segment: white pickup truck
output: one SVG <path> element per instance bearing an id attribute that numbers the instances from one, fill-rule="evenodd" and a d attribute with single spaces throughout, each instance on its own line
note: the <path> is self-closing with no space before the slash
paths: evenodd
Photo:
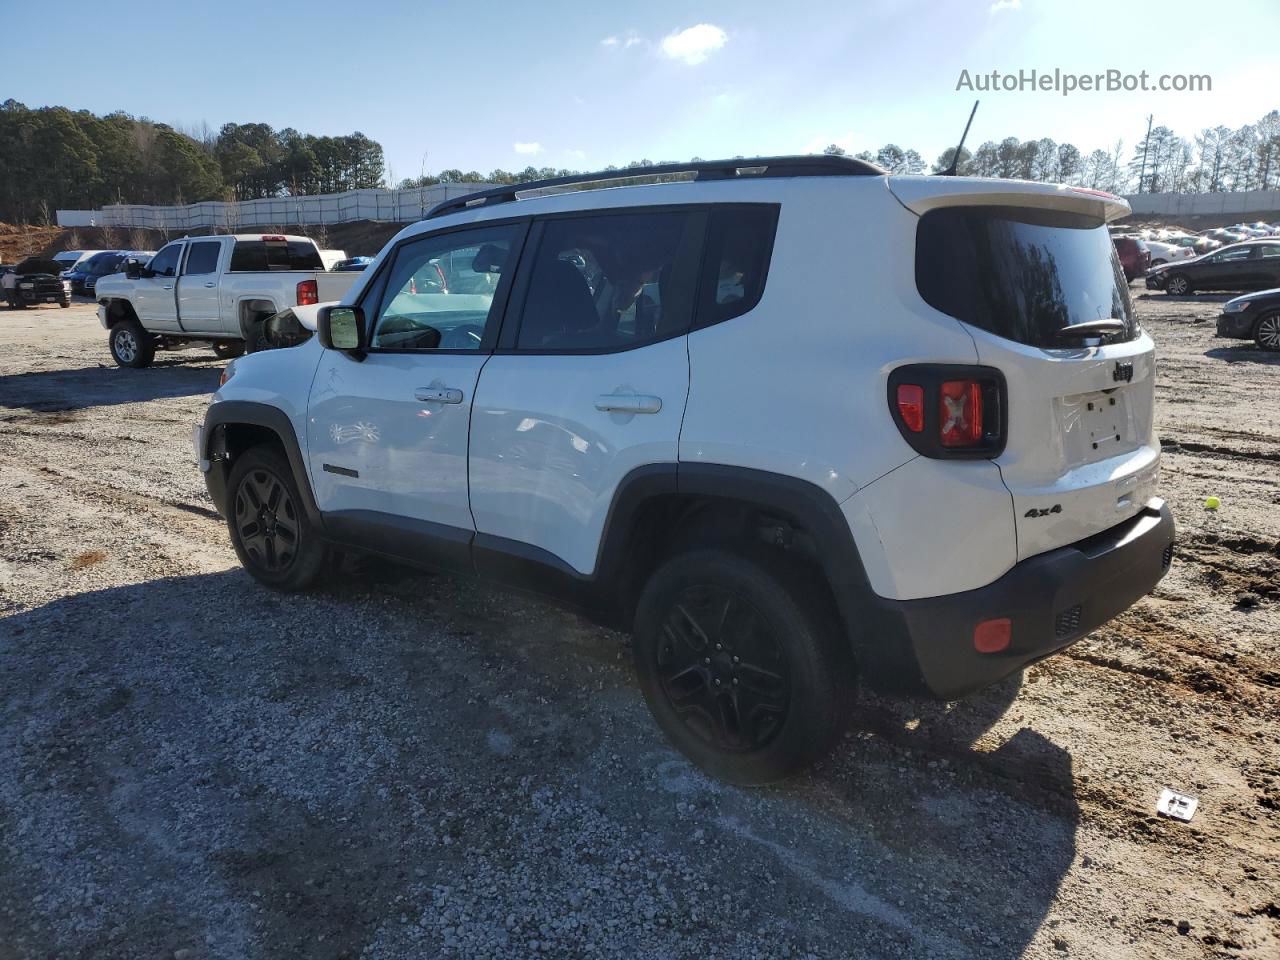
<path id="1" fill-rule="evenodd" d="M 319 249 L 311 239 L 299 236 L 244 234 L 238 235 L 182 238 L 165 245 L 146 265 L 128 260 L 125 273 L 99 279 L 96 289 L 99 320 L 108 331 L 111 356 L 121 366 L 138 368 L 150 365 L 157 349 L 174 349 L 196 342 L 210 343 L 218 357 L 229 358 L 245 352 L 245 341 L 254 342 L 265 319 L 288 307 L 341 299 L 360 273 L 326 273 Z"/>

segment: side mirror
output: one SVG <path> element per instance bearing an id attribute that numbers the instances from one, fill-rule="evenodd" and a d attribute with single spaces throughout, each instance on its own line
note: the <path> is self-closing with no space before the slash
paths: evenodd
<path id="1" fill-rule="evenodd" d="M 124 271 L 127 278 L 133 280 L 139 279 L 142 269 L 142 265 L 140 261 L 134 258 L 128 258 L 125 263 L 124 267 Z"/>
<path id="2" fill-rule="evenodd" d="M 342 306 L 328 306 L 320 309 L 317 315 L 317 334 L 322 345 L 328 349 L 359 352 L 363 351 L 367 345 L 364 313 L 360 307 Z"/>

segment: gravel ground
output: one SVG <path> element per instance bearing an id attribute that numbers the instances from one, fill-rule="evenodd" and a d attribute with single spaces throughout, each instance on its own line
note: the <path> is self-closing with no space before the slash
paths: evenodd
<path id="1" fill-rule="evenodd" d="M 952 707 L 866 697 L 840 750 L 812 773 L 776 788 L 742 791 L 705 778 L 662 741 L 637 692 L 627 640 L 525 597 L 370 563 L 326 591 L 284 598 L 259 589 L 239 569 L 189 453 L 189 424 L 200 417 L 221 365 L 206 349 L 166 355 L 145 372 L 115 369 L 90 305 L 0 313 L 0 957 L 314 958 L 491 957 L 1254 957 L 1280 957 L 1280 358 L 1212 336 L 1218 298 L 1139 297 L 1141 317 L 1160 345 L 1159 428 L 1167 448 L 1162 484 L 1181 525 L 1174 569 L 1153 595 L 1082 643 L 1000 686 Z M 1200 797 L 1191 825 L 1156 818 L 1153 804 L 1164 785 Z M 1202 508 L 1211 493 L 1224 501 L 1216 514 Z"/>

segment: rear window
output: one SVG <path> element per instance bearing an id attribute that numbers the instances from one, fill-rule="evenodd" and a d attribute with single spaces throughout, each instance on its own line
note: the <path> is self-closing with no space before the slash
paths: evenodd
<path id="1" fill-rule="evenodd" d="M 1113 341 L 1134 339 L 1137 330 L 1127 284 L 1107 230 L 1098 220 L 1060 212 L 1003 208 L 965 207 L 931 211 L 923 216 L 918 227 L 916 250 L 916 284 L 923 299 L 935 308 L 970 325 L 1025 344 L 1043 347 L 1068 345 L 1056 336 L 1066 326 L 1102 319 L 1119 319 L 1125 323 L 1125 332 L 1109 339 Z"/>
<path id="2" fill-rule="evenodd" d="M 258 240 L 236 242 L 230 265 L 230 272 L 300 271 L 324 270 L 323 262 L 316 247 L 307 241 Z"/>

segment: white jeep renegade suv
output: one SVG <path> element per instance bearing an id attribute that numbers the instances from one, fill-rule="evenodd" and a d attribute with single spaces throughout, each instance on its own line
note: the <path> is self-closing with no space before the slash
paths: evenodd
<path id="1" fill-rule="evenodd" d="M 443 204 L 389 242 L 342 305 L 320 309 L 307 343 L 234 361 L 195 436 L 202 470 L 243 565 L 266 586 L 292 591 L 313 583 L 332 549 L 361 548 L 425 566 L 493 579 L 567 602 L 597 621 L 633 632 L 638 678 L 658 723 L 678 748 L 709 771 L 742 784 L 771 781 L 823 754 L 842 727 L 857 675 L 872 685 L 957 699 L 1071 643 L 1150 592 L 1170 564 L 1174 521 L 1155 491 L 1160 446 L 1153 434 L 1153 341 L 1138 327 L 1105 224 L 1129 210 L 1119 197 L 1059 185 L 948 177 L 896 177 L 851 158 L 795 157 L 657 167 L 499 188 Z"/>

